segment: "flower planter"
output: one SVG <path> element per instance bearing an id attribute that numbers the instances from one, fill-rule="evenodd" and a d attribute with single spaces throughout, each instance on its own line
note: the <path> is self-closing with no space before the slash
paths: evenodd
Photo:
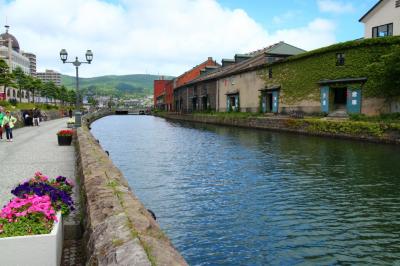
<path id="1" fill-rule="evenodd" d="M 58 222 L 54 223 L 52 231 L 48 234 L 38 235 L 21 236 L 4 238 L 0 238 L 0 251 L 1 265 L 21 265 L 40 266 L 60 265 L 62 256 L 63 236 L 63 226 L 61 212 L 57 212 L 57 216 Z"/>
<path id="2" fill-rule="evenodd" d="M 58 144 L 61 146 L 67 146 L 71 145 L 72 140 L 72 136 L 63 136 L 59 135 L 57 136 L 58 138 Z"/>
<path id="3" fill-rule="evenodd" d="M 74 128 L 75 127 L 75 123 L 67 123 L 67 128 Z"/>

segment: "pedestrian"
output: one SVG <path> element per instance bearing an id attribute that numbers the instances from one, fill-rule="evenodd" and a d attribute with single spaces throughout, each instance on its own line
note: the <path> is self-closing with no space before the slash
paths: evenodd
<path id="1" fill-rule="evenodd" d="M 12 129 L 13 129 L 15 124 L 17 121 L 17 119 L 11 115 L 9 111 L 6 111 L 6 115 L 3 118 L 2 123 L 2 127 L 5 128 L 6 132 L 6 137 L 8 142 L 12 142 L 13 140 Z"/>
<path id="2" fill-rule="evenodd" d="M 29 115 L 27 110 L 24 110 L 22 115 L 24 123 L 24 126 L 28 126 L 29 125 L 28 123 L 28 119 Z"/>
<path id="3" fill-rule="evenodd" d="M 37 108 L 35 108 L 33 112 L 33 120 L 34 126 L 39 126 L 40 119 L 41 113 L 40 115 L 40 110 Z"/>
<path id="4" fill-rule="evenodd" d="M 33 126 L 33 111 L 35 110 L 31 109 L 33 110 L 29 110 L 28 113 L 28 119 L 27 117 L 28 122 L 28 126 Z"/>
<path id="5" fill-rule="evenodd" d="M 3 128 L 2 123 L 4 115 L 3 107 L 0 106 L 0 141 L 4 140 L 3 139 Z"/>
<path id="6" fill-rule="evenodd" d="M 72 111 L 73 110 L 69 109 L 69 117 L 72 118 Z"/>

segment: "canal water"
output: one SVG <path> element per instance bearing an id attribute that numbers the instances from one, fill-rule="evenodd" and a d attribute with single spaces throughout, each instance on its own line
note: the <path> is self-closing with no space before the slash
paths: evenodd
<path id="1" fill-rule="evenodd" d="M 384 265 L 400 264 L 400 147 L 359 142 L 209 125 L 174 122 L 150 116 L 109 116 L 95 122 L 92 126 L 92 132 L 127 178 L 131 187 L 146 207 L 154 211 L 162 228 L 190 265 L 333 265 L 337 264 Z"/>

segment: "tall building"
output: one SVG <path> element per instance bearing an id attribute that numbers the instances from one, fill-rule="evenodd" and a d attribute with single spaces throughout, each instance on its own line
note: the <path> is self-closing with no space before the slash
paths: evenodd
<path id="1" fill-rule="evenodd" d="M 53 70 L 47 70 L 46 68 L 45 72 L 38 72 L 36 73 L 36 77 L 40 79 L 44 82 L 50 82 L 50 81 L 54 82 L 57 86 L 61 86 L 61 74 Z"/>
<path id="2" fill-rule="evenodd" d="M 15 37 L 9 33 L 9 25 L 5 25 L 6 32 L 0 35 L 0 58 L 6 61 L 10 68 L 10 70 L 15 70 L 19 66 L 26 74 L 30 74 L 30 62 L 28 58 L 24 56 L 20 49 L 19 43 Z"/>
<path id="3" fill-rule="evenodd" d="M 0 59 L 2 59 L 8 64 L 10 71 L 12 71 L 19 67 L 25 74 L 30 75 L 30 60 L 21 52 L 20 47 L 18 41 L 14 36 L 9 33 L 9 25 L 5 25 L 6 32 L 0 35 Z M 30 93 L 25 90 L 20 91 L 12 87 L 8 87 L 6 91 L 3 86 L 0 89 L 0 99 L 4 100 L 11 99 L 19 99 L 23 102 L 28 102 L 30 99 Z"/>
<path id="4" fill-rule="evenodd" d="M 24 51 L 23 55 L 29 59 L 30 65 L 30 72 L 31 76 L 36 76 L 37 65 L 36 62 L 36 55 L 32 53 L 25 53 Z"/>

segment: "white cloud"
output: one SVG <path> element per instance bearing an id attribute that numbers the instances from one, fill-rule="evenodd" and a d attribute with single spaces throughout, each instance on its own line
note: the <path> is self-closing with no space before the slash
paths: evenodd
<path id="1" fill-rule="evenodd" d="M 83 65 L 80 69 L 81 76 L 93 76 L 109 74 L 152 73 L 157 74 L 178 75 L 211 56 L 218 60 L 225 57 L 232 57 L 236 53 L 249 52 L 266 46 L 278 41 L 285 41 L 293 45 L 306 49 L 312 49 L 335 42 L 335 27 L 329 20 L 316 19 L 304 27 L 285 29 L 270 33 L 241 9 L 226 9 L 215 0 L 122 0 L 118 5 L 98 0 L 19 0 L 8 2 L 0 0 L 0 18 L 7 16 L 11 27 L 10 32 L 16 36 L 22 49 L 36 54 L 39 71 L 47 68 L 54 69 L 65 73 L 74 74 L 73 65 L 62 65 L 58 55 L 61 48 L 66 48 L 72 60 L 75 55 L 84 60 L 85 49 L 91 49 L 94 54 L 93 65 Z"/>
<path id="2" fill-rule="evenodd" d="M 323 12 L 334 13 L 336 14 L 351 13 L 355 11 L 354 5 L 353 7 L 352 3 L 347 3 L 334 0 L 318 0 L 317 3 L 320 11 Z"/>
<path id="3" fill-rule="evenodd" d="M 301 15 L 301 13 L 302 12 L 298 11 L 289 10 L 283 14 L 274 16 L 272 19 L 273 23 L 278 24 L 282 24 L 295 18 L 296 17 Z"/>

